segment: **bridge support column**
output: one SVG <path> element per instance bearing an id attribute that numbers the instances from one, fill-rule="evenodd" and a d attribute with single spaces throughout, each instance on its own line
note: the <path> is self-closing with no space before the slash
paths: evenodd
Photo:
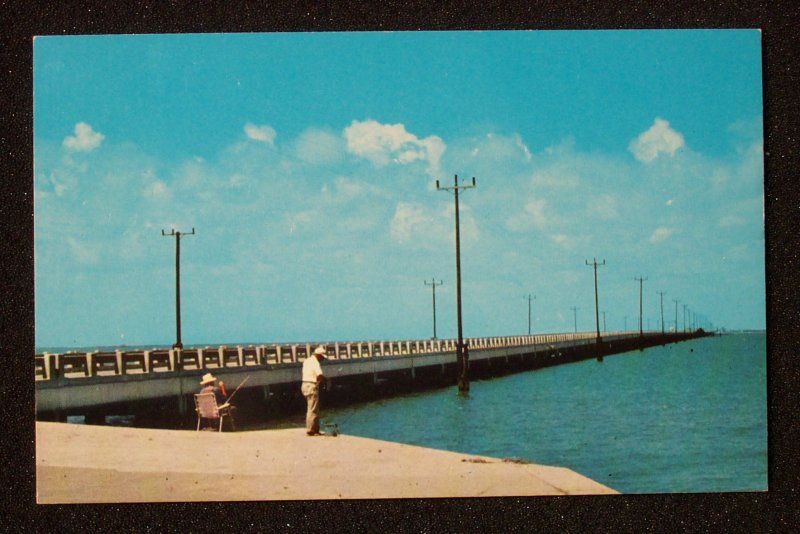
<path id="1" fill-rule="evenodd" d="M 178 395 L 178 410 L 179 414 L 182 418 L 186 416 L 188 411 L 188 404 L 186 395 Z"/>

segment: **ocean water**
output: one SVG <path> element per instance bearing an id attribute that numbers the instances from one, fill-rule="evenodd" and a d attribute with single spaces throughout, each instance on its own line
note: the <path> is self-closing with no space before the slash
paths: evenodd
<path id="1" fill-rule="evenodd" d="M 322 423 L 337 423 L 342 433 L 465 453 L 527 460 L 535 463 L 567 467 L 624 493 L 755 491 L 767 490 L 766 351 L 765 334 L 737 334 L 691 341 L 606 357 L 602 363 L 592 360 L 471 383 L 469 398 L 458 397 L 455 387 L 402 396 L 334 410 L 322 410 Z"/>

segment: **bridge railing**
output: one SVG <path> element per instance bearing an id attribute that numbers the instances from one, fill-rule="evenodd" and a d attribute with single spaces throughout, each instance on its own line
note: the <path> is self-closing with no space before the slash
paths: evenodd
<path id="1" fill-rule="evenodd" d="M 456 350 L 456 339 L 441 339 L 295 343 L 291 344 L 267 344 L 243 346 L 226 346 L 177 349 L 156 348 L 149 350 L 136 349 L 127 351 L 43 353 L 35 355 L 35 380 L 49 380 L 56 376 L 75 378 L 95 376 L 168 372 L 183 369 L 216 369 L 230 367 L 269 366 L 302 362 L 319 345 L 326 347 L 328 359 L 339 360 L 409 356 L 452 352 Z M 547 347 L 562 343 L 581 344 L 593 343 L 597 337 L 595 332 L 552 333 L 517 336 L 500 336 L 465 338 L 465 342 L 471 350 L 487 350 L 526 346 Z M 611 340 L 638 336 L 639 332 L 607 332 L 602 334 L 602 339 Z M 661 332 L 647 333 L 652 336 Z"/>

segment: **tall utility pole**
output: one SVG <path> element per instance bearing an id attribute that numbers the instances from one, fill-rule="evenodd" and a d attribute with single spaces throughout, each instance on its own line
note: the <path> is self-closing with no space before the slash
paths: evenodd
<path id="1" fill-rule="evenodd" d="M 437 339 L 436 328 L 436 296 L 435 298 L 436 290 L 435 292 L 436 286 L 442 285 L 443 281 L 437 282 L 433 276 L 431 283 L 424 281 L 424 284 L 432 287 L 432 298 L 433 320 L 433 339 Z"/>
<path id="2" fill-rule="evenodd" d="M 600 339 L 599 319 L 598 296 L 597 271 L 597 267 L 605 265 L 605 259 L 599 265 L 594 257 L 593 262 L 589 264 L 588 260 L 584 260 L 587 266 L 593 266 L 594 272 L 595 303 L 596 319 L 596 340 L 599 344 L 601 337 Z"/>
<path id="3" fill-rule="evenodd" d="M 458 380 L 458 387 L 459 393 L 463 394 L 469 392 L 468 363 L 468 353 L 465 349 L 463 341 L 462 320 L 461 283 L 460 258 L 460 239 L 459 216 L 459 189 L 467 189 L 476 187 L 475 179 L 473 176 L 471 185 L 459 185 L 457 175 L 454 175 L 454 185 L 451 187 L 440 187 L 439 181 L 436 179 L 436 186 L 437 190 L 453 191 L 455 203 L 455 245 L 456 267 L 456 289 L 457 311 L 457 342 L 456 346 L 457 362 L 460 369 L 460 374 Z"/>
<path id="4" fill-rule="evenodd" d="M 675 304 L 675 332 L 677 335 L 678 331 L 678 306 L 679 300 L 675 299 L 672 300 Z"/>
<path id="5" fill-rule="evenodd" d="M 686 313 L 687 305 L 685 304 L 682 305 L 683 309 L 683 331 L 686 332 Z"/>
<path id="6" fill-rule="evenodd" d="M 606 311 L 602 311 L 603 319 L 603 333 L 606 333 Z"/>
<path id="7" fill-rule="evenodd" d="M 180 294 L 180 240 L 182 236 L 195 235 L 195 230 L 193 226 L 191 233 L 181 233 L 173 228 L 170 233 L 166 233 L 162 228 L 162 236 L 174 236 L 176 244 L 176 341 L 172 348 L 182 349 L 183 345 L 181 339 L 181 317 Z"/>
<path id="8" fill-rule="evenodd" d="M 665 333 L 664 319 L 663 304 L 663 297 L 665 293 L 664 291 L 658 291 L 656 292 L 660 295 L 661 315 L 661 325 L 662 335 L 666 334 Z"/>
<path id="9" fill-rule="evenodd" d="M 647 281 L 647 278 L 641 277 L 635 277 L 635 281 L 636 280 L 640 282 L 640 294 L 639 305 L 640 303 L 639 324 L 640 336 L 643 336 L 643 327 L 642 312 L 643 290 L 643 281 Z"/>
<path id="10" fill-rule="evenodd" d="M 571 308 L 574 314 L 574 330 L 576 334 L 577 332 L 577 310 L 578 308 L 573 306 Z"/>
<path id="11" fill-rule="evenodd" d="M 530 337 L 531 333 L 531 301 L 537 299 L 535 295 L 528 294 L 525 298 L 528 302 L 528 334 Z"/>

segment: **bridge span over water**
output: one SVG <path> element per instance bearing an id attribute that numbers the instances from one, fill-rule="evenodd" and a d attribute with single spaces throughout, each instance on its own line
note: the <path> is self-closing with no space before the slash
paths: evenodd
<path id="1" fill-rule="evenodd" d="M 405 384 L 454 383 L 456 374 L 455 338 L 395 341 L 320 342 L 297 344 L 272 344 L 175 349 L 127 350 L 88 352 L 43 353 L 35 355 L 36 412 L 43 418 L 63 419 L 67 415 L 104 411 L 108 413 L 128 413 L 131 406 L 144 403 L 166 402 L 185 414 L 202 375 L 210 371 L 229 384 L 236 385 L 249 375 L 248 386 L 241 391 L 259 392 L 266 401 L 272 392 L 299 389 L 301 362 L 320 344 L 327 348 L 328 358 L 323 364 L 325 374 L 338 389 L 400 381 Z M 652 332 L 614 332 L 604 334 L 598 343 L 595 332 L 559 333 L 519 336 L 468 338 L 470 374 L 477 378 L 565 363 L 708 335 L 702 331 L 667 333 Z"/>

